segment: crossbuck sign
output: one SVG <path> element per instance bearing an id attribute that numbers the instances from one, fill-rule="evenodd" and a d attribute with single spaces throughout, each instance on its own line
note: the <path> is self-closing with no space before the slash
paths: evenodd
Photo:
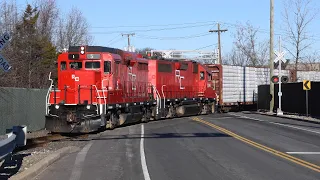
<path id="1" fill-rule="evenodd" d="M 11 38 L 11 35 L 10 37 L 9 33 L 5 32 L 0 38 L 0 52 L 5 46 L 5 44 L 6 46 Z M 0 54 L 0 67 L 6 72 L 8 72 L 11 68 L 11 67 L 5 58 Z"/>
<path id="2" fill-rule="evenodd" d="M 279 100 L 279 107 L 277 111 L 278 116 L 279 115 L 283 115 L 283 113 L 281 107 L 281 100 L 282 94 L 281 85 L 282 79 L 281 64 L 284 59 L 284 56 L 286 52 L 284 50 L 282 53 L 281 48 L 281 37 L 279 37 L 279 51 L 274 50 L 275 55 L 277 56 L 275 60 L 276 62 L 279 61 L 279 67 L 278 65 L 279 71 L 279 90 L 278 94 Z"/>

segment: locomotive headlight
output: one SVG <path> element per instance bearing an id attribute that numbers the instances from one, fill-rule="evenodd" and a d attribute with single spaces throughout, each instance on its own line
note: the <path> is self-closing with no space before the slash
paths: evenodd
<path id="1" fill-rule="evenodd" d="M 88 105 L 85 107 L 89 110 L 91 107 L 92 106 Z"/>
<path id="2" fill-rule="evenodd" d="M 55 105 L 55 108 L 58 109 L 59 109 L 59 105 Z"/>
<path id="3" fill-rule="evenodd" d="M 80 52 L 82 55 L 85 54 L 85 47 L 83 46 L 80 47 Z"/>

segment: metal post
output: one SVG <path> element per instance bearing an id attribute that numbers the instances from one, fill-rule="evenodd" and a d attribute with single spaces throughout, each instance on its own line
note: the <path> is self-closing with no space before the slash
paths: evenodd
<path id="1" fill-rule="evenodd" d="M 92 94 L 93 86 L 91 84 L 90 91 L 90 100 L 91 104 L 93 104 L 92 99 Z"/>
<path id="2" fill-rule="evenodd" d="M 271 97 L 270 106 L 270 112 L 273 112 L 274 104 L 274 85 L 271 80 L 271 79 L 273 75 L 273 71 L 274 67 L 273 60 L 274 60 L 273 55 L 274 51 L 273 50 L 273 42 L 274 30 L 273 26 L 274 20 L 274 0 L 270 0 L 270 93 Z"/>
<path id="3" fill-rule="evenodd" d="M 67 97 L 67 87 L 68 86 L 64 85 L 64 95 L 65 103 L 67 103 L 67 100 L 66 102 L 67 99 L 66 100 Z"/>
<path id="4" fill-rule="evenodd" d="M 56 87 L 54 85 L 54 106 L 56 103 Z M 50 93 L 51 93 L 51 92 L 50 91 Z"/>
<path id="5" fill-rule="evenodd" d="M 80 95 L 80 85 L 78 85 L 78 104 L 81 104 Z"/>
<path id="6" fill-rule="evenodd" d="M 283 113 L 281 108 L 282 92 L 281 87 L 282 81 L 281 83 L 282 76 L 281 67 L 282 59 L 283 58 L 279 59 L 279 90 L 278 95 L 279 101 L 279 105 L 277 113 L 277 115 L 283 115 Z M 279 53 L 281 53 L 281 35 L 279 38 Z"/>
<path id="7" fill-rule="evenodd" d="M 306 115 L 308 118 L 309 113 L 308 115 L 308 90 L 306 90 Z"/>

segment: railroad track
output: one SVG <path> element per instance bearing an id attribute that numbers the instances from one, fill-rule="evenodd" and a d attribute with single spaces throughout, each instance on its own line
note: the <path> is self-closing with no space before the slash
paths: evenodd
<path id="1" fill-rule="evenodd" d="M 84 140 L 88 138 L 88 134 L 82 135 L 65 136 L 58 134 L 48 134 L 48 135 L 40 137 L 33 138 L 27 139 L 27 141 L 26 146 L 16 148 L 13 152 L 17 152 L 21 151 L 38 147 L 43 147 L 47 145 L 48 143 L 53 142 L 61 141 L 74 140 Z"/>

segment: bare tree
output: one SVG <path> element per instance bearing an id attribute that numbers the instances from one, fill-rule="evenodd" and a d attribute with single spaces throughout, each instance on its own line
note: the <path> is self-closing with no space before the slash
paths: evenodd
<path id="1" fill-rule="evenodd" d="M 225 62 L 224 60 L 224 64 L 228 65 L 243 66 L 246 64 L 246 60 L 243 58 L 247 58 L 246 57 L 243 53 L 242 51 L 237 50 L 237 48 L 233 47 L 231 51 L 227 56 Z"/>
<path id="2" fill-rule="evenodd" d="M 2 33 L 6 31 L 7 32 L 11 33 L 13 32 L 18 21 L 18 13 L 17 8 L 16 1 L 12 0 L 9 2 L 8 2 L 5 0 L 3 0 L 0 4 L 0 32 Z"/>
<path id="3" fill-rule="evenodd" d="M 305 60 L 303 64 L 303 70 L 312 71 L 319 71 L 320 69 L 320 63 L 319 65 L 320 56 L 318 52 L 317 51 L 313 51 L 315 52 L 309 53 L 307 54 L 305 58 Z"/>
<path id="4" fill-rule="evenodd" d="M 234 47 L 231 53 L 230 52 L 228 63 L 232 65 L 238 65 L 245 66 L 243 65 L 255 66 L 259 66 L 264 65 L 267 63 L 268 59 L 268 50 L 267 52 L 268 46 L 268 42 L 264 40 L 264 41 L 259 42 L 258 39 L 257 34 L 259 30 L 258 29 L 253 27 L 248 21 L 245 25 L 239 25 L 236 32 L 235 37 Z"/>
<path id="5" fill-rule="evenodd" d="M 59 20 L 58 27 L 59 27 L 57 35 L 56 45 L 59 50 L 66 48 L 68 48 L 68 46 L 80 45 L 85 44 L 89 45 L 91 44 L 93 39 L 92 37 L 89 33 L 89 26 L 86 19 L 82 15 L 81 11 L 76 8 L 72 8 L 72 9 L 68 15 L 66 21 L 64 19 L 66 18 L 60 18 Z"/>
<path id="6" fill-rule="evenodd" d="M 284 0 L 284 11 L 283 15 L 285 26 L 286 36 L 286 40 L 289 44 L 285 47 L 293 57 L 295 60 L 295 70 L 298 70 L 298 63 L 303 59 L 303 55 L 312 44 L 312 35 L 308 32 L 308 28 L 312 21 L 317 17 L 318 11 L 313 7 L 316 7 L 312 4 L 312 0 Z"/>
<path id="7" fill-rule="evenodd" d="M 15 36 L 15 26 L 17 25 L 18 21 L 18 13 L 17 8 L 16 1 L 13 0 L 9 1 L 5 0 L 0 3 L 0 33 L 8 32 L 13 38 L 14 40 Z M 18 78 L 16 75 L 18 70 L 16 68 L 12 68 L 8 73 L 3 72 L 5 71 L 0 70 L 0 85 L 3 86 L 10 86 L 8 85 L 14 86 L 17 84 L 17 80 Z M 8 62 L 13 67 L 19 66 L 18 61 L 18 56 L 17 56 L 15 51 L 14 50 L 15 42 L 11 41 L 2 51 L 1 53 Z"/>
<path id="8" fill-rule="evenodd" d="M 57 23 L 56 23 L 59 16 L 59 12 L 57 6 L 56 1 L 52 0 L 37 0 L 35 6 L 38 7 L 39 11 L 39 17 L 37 23 L 38 32 L 42 35 L 48 37 L 48 38 L 51 42 L 53 37 L 55 31 L 56 31 Z"/>

